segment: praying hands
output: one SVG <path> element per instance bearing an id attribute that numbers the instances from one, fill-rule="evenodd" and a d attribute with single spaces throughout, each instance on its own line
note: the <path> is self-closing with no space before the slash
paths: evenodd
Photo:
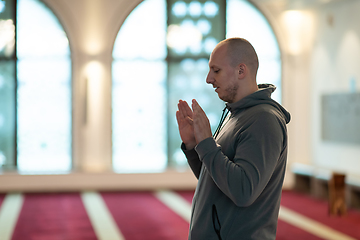
<path id="1" fill-rule="evenodd" d="M 205 139 L 212 136 L 211 130 L 210 123 L 205 113 L 198 103 L 194 98 L 192 101 L 192 110 L 186 101 L 179 100 L 178 106 L 178 110 L 176 114 L 180 135 L 183 142 L 188 150 L 192 149 L 199 143 Z"/>

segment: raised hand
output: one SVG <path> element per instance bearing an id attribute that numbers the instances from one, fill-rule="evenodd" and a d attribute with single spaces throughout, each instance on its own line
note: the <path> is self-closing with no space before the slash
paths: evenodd
<path id="1" fill-rule="evenodd" d="M 178 111 L 176 112 L 176 116 L 178 124 L 180 136 L 183 142 L 188 150 L 192 149 L 197 145 L 194 133 L 193 122 L 193 113 L 186 101 L 179 100 L 178 107 Z"/>
<path id="2" fill-rule="evenodd" d="M 197 144 L 207 138 L 212 137 L 212 134 L 209 120 L 206 115 L 202 108 L 200 106 L 194 98 L 192 101 L 193 124 L 194 134 L 196 141 Z"/>

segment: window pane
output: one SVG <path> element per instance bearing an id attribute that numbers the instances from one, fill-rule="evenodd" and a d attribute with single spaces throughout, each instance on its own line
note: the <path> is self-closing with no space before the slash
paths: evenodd
<path id="1" fill-rule="evenodd" d="M 14 0 L 5 0 L 0 2 L 0 169 L 11 169 L 15 167 L 15 63 L 14 48 L 15 44 L 14 7 Z"/>
<path id="2" fill-rule="evenodd" d="M 3 165 L 3 168 L 10 168 L 15 165 L 14 162 L 15 158 L 14 153 L 15 155 L 15 98 L 14 73 L 15 71 L 14 62 L 10 60 L 8 61 L 4 60 L 0 62 L 0 137 L 0 169 Z"/>
<path id="3" fill-rule="evenodd" d="M 120 172 L 156 172 L 163 171 L 166 167 L 167 160 L 166 139 L 166 70 L 166 65 L 164 61 L 117 61 L 113 63 L 113 89 L 112 93 L 113 99 L 113 166 L 115 171 Z"/>
<path id="4" fill-rule="evenodd" d="M 241 37 L 249 40 L 257 52 L 259 59 L 259 68 L 257 78 L 258 83 L 271 83 L 277 86 L 277 89 L 272 96 L 272 98 L 280 102 L 281 100 L 281 66 L 280 51 L 274 34 L 268 22 L 261 12 L 250 3 L 248 1 L 240 0 L 227 0 L 227 23 L 226 27 L 227 31 L 226 38 L 235 37 Z"/>
<path id="5" fill-rule="evenodd" d="M 167 54 L 166 45 L 166 2 L 162 0 L 145 0 L 137 6 L 127 18 L 120 30 L 116 39 L 113 52 L 114 61 L 113 63 L 112 110 L 113 167 L 116 172 L 161 172 L 167 167 L 167 121 L 166 117 L 167 109 L 166 80 L 167 66 L 165 60 Z"/>
<path id="6" fill-rule="evenodd" d="M 68 40 L 66 35 L 62 27 L 52 12 L 39 0 L 18 0 L 17 11 L 17 54 L 18 58 L 33 57 L 46 57 L 69 56 L 70 52 Z"/>
<path id="7" fill-rule="evenodd" d="M 225 33 L 224 24 L 225 26 L 225 3 L 221 0 L 182 1 L 176 0 L 169 0 L 170 8 L 168 23 L 167 43 L 169 47 L 169 56 L 174 58 L 185 57 L 203 57 L 207 58 L 210 54 L 218 42 L 224 39 Z"/>
<path id="8" fill-rule="evenodd" d="M 18 79 L 17 98 L 17 131 L 18 169 L 23 172 L 40 172 L 69 171 L 71 167 L 71 64 L 69 56 L 70 51 L 66 36 L 60 24 L 50 10 L 41 2 L 37 0 L 19 0 L 17 16 L 18 52 L 17 74 Z"/>
<path id="9" fill-rule="evenodd" d="M 145 0 L 136 7 L 126 19 L 121 27 L 114 45 L 113 55 L 114 59 L 134 59 L 138 58 L 150 60 L 161 60 L 166 58 L 166 42 L 165 44 L 166 36 L 166 5 L 164 0 Z"/>
<path id="10" fill-rule="evenodd" d="M 71 67 L 68 59 L 62 60 L 54 60 L 50 61 L 46 60 L 18 61 L 18 80 L 17 99 L 18 103 L 17 114 L 17 119 L 18 169 L 21 171 L 67 171 L 71 169 L 71 99 L 70 72 Z"/>

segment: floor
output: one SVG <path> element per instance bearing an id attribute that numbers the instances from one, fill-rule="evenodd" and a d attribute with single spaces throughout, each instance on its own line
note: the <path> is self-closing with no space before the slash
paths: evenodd
<path id="1" fill-rule="evenodd" d="M 16 193 L 0 194 L 0 240 L 7 240 L 46 240 L 70 239 L 129 240 L 145 239 L 150 240 L 168 240 L 187 239 L 191 208 L 191 201 L 194 191 L 166 191 L 144 192 L 101 192 L 90 191 L 78 193 Z M 327 201 L 315 199 L 303 194 L 291 191 L 283 191 L 277 234 L 277 240 L 289 239 L 294 240 L 300 239 L 313 240 L 321 239 L 338 240 L 349 240 L 360 239 L 360 211 L 351 209 L 346 216 L 340 217 L 327 215 Z"/>

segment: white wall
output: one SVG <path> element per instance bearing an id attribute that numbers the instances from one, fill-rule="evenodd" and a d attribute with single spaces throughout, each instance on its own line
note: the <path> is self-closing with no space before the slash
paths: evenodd
<path id="1" fill-rule="evenodd" d="M 354 179 L 358 179 L 360 175 L 360 146 L 355 144 L 338 143 L 321 140 L 321 96 L 326 93 L 348 93 L 353 91 L 355 80 L 355 91 L 360 92 L 360 2 L 355 0 L 333 1 L 309 1 L 299 2 L 297 7 L 291 4 L 296 1 L 272 1 L 258 0 L 259 7 L 264 9 L 272 16 L 271 21 L 275 26 L 282 46 L 283 62 L 283 93 L 284 105 L 292 115 L 292 120 L 288 127 L 289 133 L 289 164 L 286 185 L 291 186 L 293 182 L 291 170 L 293 163 L 305 164 L 334 171 L 344 172 Z M 292 14 L 292 18 L 285 17 L 290 13 Z"/>
<path id="2" fill-rule="evenodd" d="M 291 11 L 280 1 L 266 1 L 258 0 L 256 4 L 268 19 L 274 30 L 279 42 L 282 56 L 282 82 L 283 106 L 291 113 L 291 120 L 288 126 L 289 147 L 288 160 L 288 165 L 284 185 L 285 188 L 291 188 L 294 183 L 293 173 L 291 172 L 293 163 L 311 164 L 311 145 L 309 140 L 311 127 L 310 114 L 311 84 L 309 76 L 311 47 L 313 42 L 314 21 L 314 17 L 311 9 L 303 9 L 295 11 Z"/>
<path id="3" fill-rule="evenodd" d="M 312 52 L 311 65 L 311 97 L 312 105 L 311 114 L 312 132 L 311 130 L 312 152 L 312 165 L 328 168 L 332 170 L 341 171 L 350 174 L 360 175 L 360 146 L 355 144 L 337 143 L 329 141 L 324 141 L 321 137 L 321 95 L 331 93 L 349 93 L 353 91 L 351 81 L 356 81 L 356 92 L 360 92 L 360 14 L 360 1 L 340 1 L 325 5 L 321 8 L 315 8 L 317 25 L 314 48 Z"/>

